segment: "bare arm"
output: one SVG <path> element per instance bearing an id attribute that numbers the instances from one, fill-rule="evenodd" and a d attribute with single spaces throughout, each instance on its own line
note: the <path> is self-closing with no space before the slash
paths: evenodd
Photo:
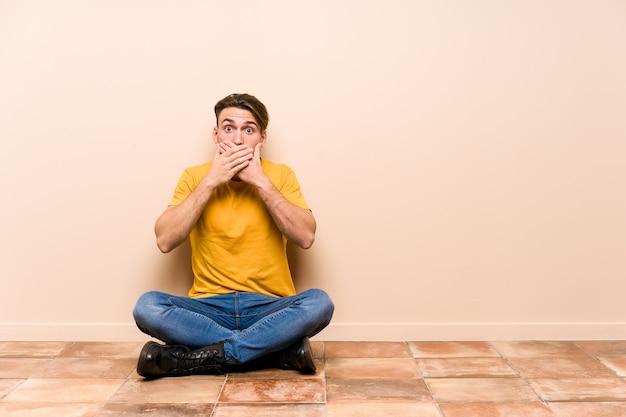
<path id="1" fill-rule="evenodd" d="M 262 186 L 257 188 L 260 196 L 264 202 L 278 227 L 287 238 L 302 248 L 307 249 L 311 247 L 315 239 L 316 223 L 315 219 L 311 211 L 297 206 L 290 202 L 276 189 L 272 183 L 268 181 L 268 183 Z"/>
<path id="2" fill-rule="evenodd" d="M 311 247 L 315 239 L 316 225 L 315 219 L 311 211 L 297 206 L 286 199 L 275 187 L 261 169 L 260 150 L 263 144 L 260 144 L 255 147 L 254 154 L 249 165 L 239 173 L 239 178 L 255 187 L 266 206 L 279 229 L 287 238 L 302 248 L 307 249 Z"/>
<path id="3" fill-rule="evenodd" d="M 155 231 L 158 249 L 165 253 L 169 252 L 181 244 L 187 237 L 197 222 L 206 205 L 214 187 L 209 185 L 202 186 L 202 182 L 179 206 L 169 206 L 158 218 L 155 225 Z"/>
<path id="4" fill-rule="evenodd" d="M 157 220 L 155 226 L 155 231 L 158 248 L 165 253 L 169 252 L 181 244 L 187 237 L 198 221 L 207 204 L 212 193 L 215 188 L 228 181 L 241 170 L 249 164 L 253 152 L 243 145 L 231 147 L 223 152 L 217 150 L 210 170 L 195 189 L 185 199 L 180 205 L 168 207 Z"/>

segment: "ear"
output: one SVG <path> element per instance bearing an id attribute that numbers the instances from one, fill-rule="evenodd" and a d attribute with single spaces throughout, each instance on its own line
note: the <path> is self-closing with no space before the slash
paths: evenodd
<path id="1" fill-rule="evenodd" d="M 218 143 L 217 138 L 218 132 L 217 127 L 214 127 L 212 134 L 213 139 L 215 144 L 217 144 Z"/>
<path id="2" fill-rule="evenodd" d="M 260 143 L 264 145 L 267 140 L 267 130 L 265 130 L 261 135 L 261 139 Z"/>

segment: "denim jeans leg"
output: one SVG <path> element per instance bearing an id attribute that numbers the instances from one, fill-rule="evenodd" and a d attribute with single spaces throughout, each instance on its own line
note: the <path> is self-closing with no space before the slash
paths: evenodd
<path id="1" fill-rule="evenodd" d="M 310 337 L 318 333 L 329 324 L 334 310 L 334 306 L 328 295 L 324 291 L 317 289 L 311 289 L 290 297 L 276 298 L 255 294 L 246 293 L 240 294 L 239 302 L 243 327 L 241 331 L 234 334 L 226 342 L 231 357 L 235 363 L 244 363 L 260 357 L 266 354 L 284 349 L 306 336 Z M 273 298 L 271 302 L 267 303 L 267 298 Z"/>
<path id="2" fill-rule="evenodd" d="M 327 326 L 331 319 L 334 308 L 332 301 L 323 290 L 313 289 L 293 296 L 279 298 L 251 293 L 235 293 L 203 298 L 180 297 L 154 291 L 146 293 L 140 297 L 133 312 L 137 325 L 143 332 L 168 344 L 180 344 L 195 349 L 219 342 L 224 341 L 227 362 L 233 364 L 241 364 L 287 347 L 306 336 L 313 336 Z"/>
<path id="3" fill-rule="evenodd" d="M 137 325 L 141 331 L 170 345 L 183 345 L 193 349 L 202 347 L 226 340 L 235 334 L 233 304 L 233 296 L 229 294 L 220 296 L 199 299 L 177 296 L 155 291 L 144 293 L 138 300 L 133 313 Z"/>

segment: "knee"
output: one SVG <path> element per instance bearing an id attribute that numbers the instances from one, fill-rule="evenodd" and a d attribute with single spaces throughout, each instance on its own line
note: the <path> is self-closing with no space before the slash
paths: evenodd
<path id="1" fill-rule="evenodd" d="M 133 316 L 136 323 L 140 326 L 150 321 L 162 310 L 163 300 L 164 294 L 156 291 L 151 291 L 143 294 L 139 297 L 133 310 Z"/>
<path id="2" fill-rule="evenodd" d="M 334 311 L 334 304 L 331 299 L 329 295 L 324 291 L 320 289 L 311 289 L 306 291 L 301 294 L 310 300 L 310 302 L 314 309 L 318 311 L 321 315 L 329 320 L 332 316 Z"/>

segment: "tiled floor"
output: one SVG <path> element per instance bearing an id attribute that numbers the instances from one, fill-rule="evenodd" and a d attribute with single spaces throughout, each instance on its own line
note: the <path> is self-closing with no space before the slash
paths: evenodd
<path id="1" fill-rule="evenodd" d="M 548 417 L 626 417 L 626 341 L 570 342 L 521 342 L 313 342 L 318 369 L 315 375 L 303 375 L 290 371 L 267 370 L 221 376 L 196 376 L 145 381 L 133 370 L 143 343 L 0 342 L 0 416 L 86 417 L 150 415 L 154 416 L 275 417 L 358 417 L 381 416 L 426 417 Z"/>

